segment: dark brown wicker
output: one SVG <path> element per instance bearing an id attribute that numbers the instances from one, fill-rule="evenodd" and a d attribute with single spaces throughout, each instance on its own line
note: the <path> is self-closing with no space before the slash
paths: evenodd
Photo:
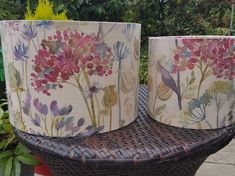
<path id="1" fill-rule="evenodd" d="M 147 94 L 146 87 L 140 85 L 139 98 L 139 115 L 136 121 L 129 125 L 121 129 L 111 132 L 103 134 L 97 134 L 89 137 L 81 138 L 76 137 L 64 138 L 47 137 L 32 135 L 16 130 L 15 133 L 20 140 L 25 144 L 34 152 L 40 155 L 47 163 L 55 176 L 193 176 L 206 158 L 211 154 L 215 153 L 229 143 L 235 135 L 235 124 L 231 125 L 227 127 L 213 130 L 193 130 L 174 127 L 159 123 L 149 118 L 147 114 L 146 104 Z"/>

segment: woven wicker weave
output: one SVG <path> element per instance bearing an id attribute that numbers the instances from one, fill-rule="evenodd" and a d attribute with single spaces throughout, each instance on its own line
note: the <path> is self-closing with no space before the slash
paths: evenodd
<path id="1" fill-rule="evenodd" d="M 202 163 L 209 155 L 218 151 L 231 141 L 235 134 L 235 124 L 231 125 L 227 127 L 214 130 L 193 130 L 174 127 L 159 123 L 149 118 L 147 114 L 146 103 L 147 92 L 145 86 L 140 86 L 139 97 L 139 115 L 136 121 L 129 125 L 121 129 L 109 133 L 99 134 L 84 138 L 72 137 L 74 138 L 55 138 L 32 135 L 16 130 L 15 133 L 20 140 L 25 144 L 34 152 L 39 154 L 47 163 L 55 176 L 193 176 Z"/>

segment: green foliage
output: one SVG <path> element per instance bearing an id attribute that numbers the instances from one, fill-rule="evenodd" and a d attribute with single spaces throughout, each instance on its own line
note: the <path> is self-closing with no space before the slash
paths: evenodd
<path id="1" fill-rule="evenodd" d="M 20 2 L 22 1 L 16 0 L 1 0 L 0 3 L 0 20 L 17 19 L 22 18 L 24 14 L 25 8 L 24 4 L 22 3 Z"/>
<path id="2" fill-rule="evenodd" d="M 198 1 L 192 0 L 137 0 L 136 3 L 131 4 L 129 9 L 126 13 L 124 17 L 125 20 L 129 19 L 136 22 L 142 23 L 142 47 L 147 48 L 148 40 L 148 36 L 166 36 L 189 35 L 228 35 L 229 31 L 228 29 L 230 21 L 231 7 L 231 2 L 228 0 L 208 0 L 206 1 L 202 0 Z M 142 73 L 148 72 L 146 68 L 141 68 L 141 70 L 145 70 Z M 145 77 L 144 81 L 146 81 L 146 76 L 141 75 Z M 143 52 L 142 54 L 142 60 L 143 58 Z"/>
<path id="3" fill-rule="evenodd" d="M 140 65 L 139 74 L 139 78 L 140 84 L 145 84 L 146 82 L 147 75 L 148 63 L 148 54 L 146 50 L 144 49 L 141 50 L 142 52 L 140 59 Z"/>
<path id="4" fill-rule="evenodd" d="M 228 26 L 229 28 L 231 9 L 231 0 L 50 0 L 54 5 L 54 13 L 60 13 L 65 11 L 69 19 L 77 20 L 100 21 L 118 21 L 137 22 L 142 24 L 142 47 L 144 50 L 141 55 L 141 59 L 142 63 L 140 79 L 142 82 L 146 82 L 147 60 L 148 58 L 146 53 L 147 51 L 148 36 L 177 35 L 226 35 L 229 33 Z M 0 3 L 0 7 L 6 7 L 4 13 L 10 13 L 11 15 L 2 16 L 3 11 L 0 10 L 0 19 L 15 19 L 23 16 L 25 9 L 26 0 L 17 1 L 18 3 L 21 2 L 21 5 L 16 7 L 15 3 L 7 3 L 10 2 L 16 2 L 16 1 L 2 0 Z M 30 9 L 34 11 L 37 5 L 37 0 L 30 0 Z M 16 14 L 21 14 L 19 15 L 13 16 Z M 18 8 L 20 10 L 14 10 Z M 10 10 L 6 12 L 9 8 Z"/>
<path id="5" fill-rule="evenodd" d="M 67 18 L 65 12 L 57 13 L 54 12 L 53 7 L 55 5 L 48 0 L 38 0 L 37 6 L 34 12 L 30 9 L 30 4 L 29 0 L 27 2 L 27 11 L 25 15 L 25 19 L 28 20 L 67 20 Z"/>
<path id="6" fill-rule="evenodd" d="M 5 80 L 4 73 L 4 66 L 3 61 L 2 48 L 0 48 L 0 82 L 4 81 Z"/>
<path id="7" fill-rule="evenodd" d="M 4 110 L 7 106 L 7 101 L 6 99 L 2 99 L 0 105 L 0 169 L 0 175 L 9 176 L 20 176 L 21 170 L 21 166 L 20 168 L 21 163 L 31 165 L 36 165 L 40 164 L 36 159 L 35 161 L 34 155 L 31 155 L 29 150 L 24 146 L 16 140 L 15 135 L 14 135 L 12 126 L 10 125 L 9 116 L 8 112 Z"/>
<path id="8" fill-rule="evenodd" d="M 125 13 L 125 12 L 128 8 L 128 0 L 55 0 L 51 1 L 55 4 L 55 9 L 58 11 L 62 11 L 60 10 L 65 9 L 69 18 L 74 20 L 101 21 L 123 21 L 122 17 Z"/>

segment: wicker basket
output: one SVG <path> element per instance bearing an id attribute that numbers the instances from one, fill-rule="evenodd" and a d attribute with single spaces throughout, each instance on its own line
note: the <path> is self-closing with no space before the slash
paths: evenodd
<path id="1" fill-rule="evenodd" d="M 223 128 L 211 130 L 192 130 L 165 125 L 155 121 L 148 117 L 146 106 L 147 92 L 145 86 L 140 86 L 139 97 L 139 115 L 136 121 L 121 129 L 109 133 L 99 134 L 84 138 L 75 137 L 67 138 L 46 137 L 28 134 L 15 129 L 16 136 L 33 151 L 41 156 L 49 166 L 55 176 L 154 176 L 193 176 L 197 170 L 207 157 L 221 149 L 231 141 L 235 134 L 235 124 Z"/>

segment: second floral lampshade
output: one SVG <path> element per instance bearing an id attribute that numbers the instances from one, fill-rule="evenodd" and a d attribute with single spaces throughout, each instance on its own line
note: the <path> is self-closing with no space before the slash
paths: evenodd
<path id="1" fill-rule="evenodd" d="M 140 25 L 131 23 L 116 23 L 61 21 L 3 21 L 1 24 L 1 37 L 2 41 L 9 109 L 11 123 L 18 129 L 30 133 L 48 136 L 86 136 L 95 133 L 101 133 L 117 129 L 130 123 L 136 118 L 137 110 L 138 76 L 140 41 Z"/>
<path id="2" fill-rule="evenodd" d="M 148 84 L 149 90 L 148 109 L 150 116 L 163 123 L 185 128 L 206 129 L 218 128 L 226 126 L 235 121 L 235 91 L 234 87 L 235 71 L 235 37 L 211 36 L 192 36 L 185 37 L 151 37 L 149 41 L 149 63 Z"/>

